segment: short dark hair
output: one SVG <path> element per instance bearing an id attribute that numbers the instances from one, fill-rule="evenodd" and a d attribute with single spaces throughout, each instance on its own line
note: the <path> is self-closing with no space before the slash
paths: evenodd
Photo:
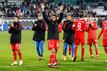
<path id="1" fill-rule="evenodd" d="M 51 15 L 57 17 L 57 15 L 55 14 Z"/>
<path id="2" fill-rule="evenodd" d="M 19 16 L 15 15 L 12 17 L 15 17 L 19 19 Z"/>
<path id="3" fill-rule="evenodd" d="M 83 18 L 83 14 L 80 14 L 79 17 L 82 18 Z"/>

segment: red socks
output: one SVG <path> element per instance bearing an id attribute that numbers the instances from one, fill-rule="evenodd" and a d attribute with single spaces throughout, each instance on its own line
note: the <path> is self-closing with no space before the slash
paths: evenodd
<path id="1" fill-rule="evenodd" d="M 13 51 L 14 61 L 16 61 L 17 55 L 16 51 Z M 20 60 L 22 60 L 22 53 L 20 52 L 18 53 Z"/>
<path id="2" fill-rule="evenodd" d="M 17 55 L 16 51 L 13 51 L 14 61 L 16 61 Z"/>
<path id="3" fill-rule="evenodd" d="M 82 58 L 84 58 L 84 47 L 82 47 L 82 52 L 81 50 L 82 54 Z"/>
<path id="4" fill-rule="evenodd" d="M 92 48 L 91 47 L 89 48 L 90 54 L 90 58 L 93 54 L 92 53 Z"/>
<path id="5" fill-rule="evenodd" d="M 22 60 L 22 53 L 20 52 L 18 53 L 20 60 Z"/>
<path id="6" fill-rule="evenodd" d="M 92 57 L 93 53 L 92 55 L 92 48 L 90 47 L 89 49 L 90 53 L 90 57 Z M 96 54 L 97 57 L 99 55 L 98 48 L 95 48 Z"/>
<path id="7" fill-rule="evenodd" d="M 96 56 L 98 56 L 99 55 L 98 48 L 94 49 L 96 50 Z"/>
<path id="8" fill-rule="evenodd" d="M 48 63 L 55 63 L 57 61 L 56 56 L 56 54 L 51 54 L 50 57 L 50 62 Z"/>

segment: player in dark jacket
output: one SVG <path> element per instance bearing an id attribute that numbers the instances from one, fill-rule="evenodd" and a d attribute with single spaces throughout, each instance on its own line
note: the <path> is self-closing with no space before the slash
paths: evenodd
<path id="1" fill-rule="evenodd" d="M 53 67 L 51 66 L 55 67 L 57 64 L 56 53 L 59 47 L 59 35 L 58 26 L 62 20 L 63 19 L 63 15 L 62 10 L 63 12 L 63 6 L 60 6 L 60 10 L 61 12 L 59 18 L 60 19 L 56 18 L 59 17 L 55 14 L 51 16 L 51 18 L 50 20 L 44 11 L 44 6 L 45 8 L 44 4 L 41 4 L 41 6 L 43 13 L 44 20 L 45 20 L 48 26 L 48 50 L 52 50 L 50 51 L 52 52 L 50 56 L 50 61 L 48 65 L 49 67 Z"/>
<path id="2" fill-rule="evenodd" d="M 14 65 L 18 64 L 16 60 L 17 56 L 17 52 L 18 54 L 20 59 L 19 64 L 20 65 L 24 64 L 23 63 L 22 58 L 22 54 L 20 50 L 21 38 L 21 31 L 22 27 L 19 21 L 19 17 L 18 16 L 14 16 L 13 19 L 13 23 L 11 24 L 8 32 L 11 34 L 10 38 L 10 42 L 13 53 L 14 58 L 14 62 L 10 65 Z"/>
<path id="3" fill-rule="evenodd" d="M 64 38 L 63 36 L 64 40 L 64 60 L 66 60 L 66 55 L 68 48 L 68 46 L 72 47 L 72 60 L 74 60 L 74 39 L 75 31 L 71 28 L 73 28 L 73 22 L 74 24 L 73 19 L 69 14 L 67 17 L 67 19 L 64 23 L 62 29 L 63 27 L 64 34 Z"/>
<path id="4" fill-rule="evenodd" d="M 40 61 L 43 55 L 44 49 L 45 33 L 46 29 L 45 24 L 45 20 L 44 22 L 43 17 L 41 13 L 39 14 L 38 15 L 37 22 L 36 20 L 32 27 L 33 32 L 34 30 L 33 40 L 35 41 L 36 47 L 37 52 L 39 57 L 39 59 Z"/>

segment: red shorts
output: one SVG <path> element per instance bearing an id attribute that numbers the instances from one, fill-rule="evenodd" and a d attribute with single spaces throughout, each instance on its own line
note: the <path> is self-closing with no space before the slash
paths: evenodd
<path id="1" fill-rule="evenodd" d="M 51 50 L 53 48 L 56 50 L 58 50 L 59 46 L 59 40 L 48 40 L 48 50 Z"/>
<path id="2" fill-rule="evenodd" d="M 88 45 L 90 45 L 95 44 L 93 45 L 97 44 L 97 39 L 88 39 Z"/>
<path id="3" fill-rule="evenodd" d="M 107 39 L 103 39 L 103 41 L 102 42 L 104 47 L 107 47 Z"/>
<path id="4" fill-rule="evenodd" d="M 11 44 L 11 48 L 13 51 L 16 50 L 20 50 L 20 43 L 15 43 L 17 44 Z"/>
<path id="5" fill-rule="evenodd" d="M 85 43 L 85 38 L 83 37 L 75 37 L 74 41 L 75 45 L 81 45 L 79 44 L 84 45 Z"/>

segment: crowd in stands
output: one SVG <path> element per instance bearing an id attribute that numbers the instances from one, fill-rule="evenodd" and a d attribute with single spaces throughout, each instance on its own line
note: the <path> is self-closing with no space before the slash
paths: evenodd
<path id="1" fill-rule="evenodd" d="M 12 17 L 13 15 L 17 15 L 23 17 L 36 17 L 37 15 L 40 11 L 40 5 L 38 4 L 45 2 L 46 7 L 45 8 L 46 11 L 48 15 L 49 15 L 54 12 L 57 12 L 58 10 L 58 6 L 62 4 L 66 5 L 65 6 L 65 11 L 64 9 L 65 16 L 68 14 L 70 14 L 75 17 L 78 17 L 79 14 L 82 13 L 85 15 L 83 16 L 87 16 L 88 13 L 89 15 L 89 13 L 93 15 L 93 16 L 97 16 L 96 12 L 92 12 L 94 11 L 88 9 L 87 6 L 84 5 L 86 4 L 82 5 L 73 6 L 71 5 L 62 3 L 58 3 L 58 4 L 53 1 L 55 0 L 25 0 L 21 1 L 23 0 L 18 0 L 18 2 L 17 3 L 9 4 L 5 2 L 1 2 L 0 5 L 0 15 L 2 15 L 6 17 Z"/>

